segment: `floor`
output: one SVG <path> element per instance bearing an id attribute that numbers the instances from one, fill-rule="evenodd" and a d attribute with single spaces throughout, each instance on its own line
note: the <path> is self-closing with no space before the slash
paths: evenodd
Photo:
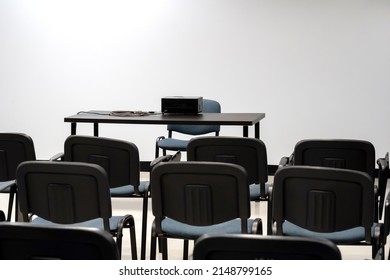
<path id="1" fill-rule="evenodd" d="M 113 211 L 113 215 L 117 215 L 130 214 L 134 216 L 136 224 L 138 251 L 138 256 L 140 256 L 141 240 L 142 203 L 142 199 L 114 198 L 112 203 Z M 369 246 L 340 246 L 340 251 L 341 249 L 343 259 L 348 260 L 371 259 L 371 251 Z M 251 209 L 252 217 L 260 217 L 263 222 L 263 231 L 266 232 L 266 224 L 267 202 L 251 202 Z M 168 241 L 169 259 L 176 260 L 182 259 L 182 248 L 183 242 L 180 240 L 169 239 Z M 151 210 L 151 204 L 149 200 L 148 223 L 146 256 L 146 259 L 149 259 L 150 253 L 150 227 L 153 217 Z M 123 239 L 123 252 L 122 259 L 131 259 L 130 252 L 130 245 L 128 232 L 125 232 Z M 7 201 L 8 197 L 3 193 L 0 197 L 0 205 L 7 205 Z M 143 174 L 143 179 L 147 180 L 147 174 Z M 193 243 L 190 242 L 190 253 L 192 250 Z M 161 254 L 157 254 L 157 259 L 161 259 Z M 386 247 L 386 257 L 387 255 L 388 245 Z"/>

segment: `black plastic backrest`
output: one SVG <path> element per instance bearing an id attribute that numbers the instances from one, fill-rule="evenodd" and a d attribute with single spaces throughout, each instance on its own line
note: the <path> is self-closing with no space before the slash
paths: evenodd
<path id="1" fill-rule="evenodd" d="M 218 134 L 220 130 L 220 125 L 168 125 L 167 128 L 168 131 L 173 131 L 185 134 L 192 135 L 200 135 L 209 133 L 214 132 L 218 135 Z M 221 107 L 218 101 L 207 99 L 203 99 L 203 111 L 201 112 L 210 113 L 220 113 L 221 111 Z"/>
<path id="2" fill-rule="evenodd" d="M 0 259 L 5 260 L 119 260 L 118 248 L 111 234 L 105 231 L 92 228 L 87 228 L 63 226 L 35 225 L 37 224 L 13 222 L 14 223 L 0 223 Z"/>
<path id="3" fill-rule="evenodd" d="M 194 246 L 193 257 L 194 260 L 341 260 L 341 253 L 337 246 L 331 241 L 323 239 L 316 239 L 287 236 L 265 236 L 250 234 L 206 234 L 197 239 Z"/>
<path id="4" fill-rule="evenodd" d="M 36 160 L 35 150 L 33 141 L 30 136 L 22 133 L 0 133 L 0 181 L 5 181 L 14 180 L 16 177 L 16 169 L 19 164 L 24 161 L 31 160 Z"/>
<path id="5" fill-rule="evenodd" d="M 356 170 L 368 173 L 374 181 L 375 163 L 375 149 L 372 143 L 363 140 L 347 139 L 306 139 L 308 140 L 303 140 L 297 143 L 294 150 L 294 165 L 300 165 L 321 166 L 339 168 Z"/>
<path id="6" fill-rule="evenodd" d="M 248 185 L 246 171 L 240 166 L 228 163 L 196 162 L 168 162 L 156 165 L 151 172 L 152 210 L 156 220 L 156 230 L 161 231 L 160 223 L 163 218 L 167 217 L 183 223 L 198 226 L 203 226 L 215 224 L 223 222 L 237 218 L 241 218 L 244 224 L 250 216 L 250 202 Z M 247 232 L 247 228 L 242 224 L 243 228 L 243 232 Z"/>
<path id="7" fill-rule="evenodd" d="M 140 168 L 139 151 L 136 145 L 130 142 L 120 140 L 101 137 L 86 136 L 72 135 L 67 138 L 64 145 L 64 160 L 67 161 L 92 163 L 100 165 L 106 170 L 111 188 L 127 185 L 132 185 L 136 188 L 138 188 L 140 181 Z"/>
<path id="8" fill-rule="evenodd" d="M 335 168 L 302 166 L 291 166 L 279 169 L 276 173 L 274 178 L 272 202 L 272 215 L 277 227 L 277 234 L 282 234 L 282 224 L 285 219 L 294 224 L 312 231 L 321 232 L 332 232 L 345 230 L 361 226 L 365 228 L 367 234 L 366 238 L 370 240 L 370 230 L 374 220 L 374 189 L 372 180 L 367 173 L 353 170 L 349 170 Z"/>
<path id="9" fill-rule="evenodd" d="M 266 146 L 260 139 L 245 137 L 231 137 L 221 136 L 217 137 L 213 136 L 206 136 L 202 137 L 195 137 L 191 139 L 187 147 L 187 161 L 201 161 L 224 162 L 228 162 L 240 165 L 244 167 L 248 174 L 248 179 L 250 183 L 264 183 L 268 181 L 268 167 Z"/>
<path id="10" fill-rule="evenodd" d="M 70 162 L 28 161 L 20 164 L 17 170 L 17 182 L 20 207 L 23 217 L 23 221 L 28 221 L 28 214 L 33 214 L 55 223 L 64 224 L 69 224 L 82 222 L 98 218 L 103 218 L 105 225 L 105 229 L 109 231 L 108 222 L 112 212 L 111 200 L 106 172 L 99 166 L 94 164 Z"/>

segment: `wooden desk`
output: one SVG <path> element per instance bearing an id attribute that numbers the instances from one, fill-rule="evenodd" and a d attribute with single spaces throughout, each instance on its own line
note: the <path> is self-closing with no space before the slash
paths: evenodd
<path id="1" fill-rule="evenodd" d="M 254 126 L 254 134 L 255 138 L 260 138 L 260 121 L 265 117 L 265 113 L 202 113 L 195 115 L 171 114 L 164 114 L 158 113 L 141 116 L 136 115 L 127 117 L 117 116 L 111 116 L 109 111 L 86 111 L 64 118 L 64 122 L 71 122 L 71 133 L 72 135 L 76 134 L 77 127 L 77 123 L 93 123 L 94 127 L 94 136 L 99 136 L 99 124 L 102 123 L 125 124 L 144 124 L 161 125 L 176 124 L 199 125 L 208 125 L 235 126 L 243 126 L 243 136 L 248 137 L 248 126 Z"/>

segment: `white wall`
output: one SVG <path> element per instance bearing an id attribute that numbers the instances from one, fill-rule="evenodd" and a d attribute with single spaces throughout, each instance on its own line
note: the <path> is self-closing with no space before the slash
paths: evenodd
<path id="1" fill-rule="evenodd" d="M 262 139 L 267 144 L 270 164 L 277 164 L 281 156 L 290 154 L 295 143 L 302 138 L 359 138 L 372 141 L 380 157 L 390 149 L 390 129 L 387 125 L 390 94 L 390 1 L 382 0 L 132 0 L 88 0 L 46 1 L 0 0 L 0 131 L 12 131 L 25 132 L 33 137 L 38 157 L 44 159 L 62 150 L 63 141 L 70 132 L 70 124 L 64 123 L 63 118 L 83 110 L 97 109 L 116 110 L 159 110 L 161 97 L 168 95 L 197 95 L 220 100 L 223 112 L 266 112 L 266 117 L 261 124 Z M 101 127 L 101 135 L 131 140 L 139 146 L 142 160 L 153 160 L 155 137 L 165 134 L 165 126 L 106 125 Z M 223 128 L 221 134 L 241 135 L 241 128 Z M 79 133 L 92 134 L 92 125 L 81 125 Z"/>

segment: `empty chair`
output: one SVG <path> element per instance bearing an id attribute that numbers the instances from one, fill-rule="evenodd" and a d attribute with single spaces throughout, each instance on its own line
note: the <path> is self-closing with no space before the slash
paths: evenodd
<path id="1" fill-rule="evenodd" d="M 187 145 L 189 140 L 184 137 L 185 135 L 190 137 L 195 136 L 203 135 L 207 134 L 212 133 L 217 136 L 219 135 L 220 125 L 191 125 L 171 124 L 167 126 L 168 133 L 168 137 L 163 136 L 159 136 L 156 141 L 155 153 L 155 157 L 158 158 L 160 148 L 163 152 L 163 155 L 166 155 L 166 151 L 182 151 L 182 152 L 187 150 Z M 218 101 L 207 99 L 203 99 L 203 112 L 208 113 L 221 113 L 221 107 Z M 173 134 L 178 134 L 184 136 L 181 138 L 175 138 Z"/>
<path id="2" fill-rule="evenodd" d="M 375 177 L 375 166 L 376 162 L 375 157 L 375 149 L 373 144 L 368 141 L 356 139 L 305 139 L 296 143 L 291 157 L 282 157 L 280 166 L 293 165 L 318 166 L 330 167 L 356 170 L 366 172 L 374 183 Z M 384 196 L 380 196 L 382 190 L 379 190 L 377 185 L 374 185 L 375 191 L 375 198 L 377 202 L 375 216 L 376 220 L 378 221 L 382 212 L 379 208 L 379 203 L 384 200 Z M 381 181 L 379 185 L 384 185 Z"/>
<path id="3" fill-rule="evenodd" d="M 340 249 L 334 243 L 326 239 L 310 238 L 283 236 L 264 236 L 249 234 L 205 234 L 197 239 L 194 246 L 193 255 L 193 260 L 342 260 Z"/>
<path id="4" fill-rule="evenodd" d="M 268 200 L 269 189 L 271 185 L 267 184 L 268 180 L 268 167 L 266 146 L 260 139 L 245 137 L 235 137 L 221 136 L 217 137 L 213 136 L 206 136 L 202 137 L 195 137 L 190 140 L 187 150 L 187 161 L 202 161 L 223 162 L 227 162 L 240 165 L 246 169 L 250 186 L 250 196 L 252 201 Z"/>
<path id="5" fill-rule="evenodd" d="M 0 193 L 5 193 L 9 195 L 9 199 L 7 217 L 7 221 L 11 220 L 14 199 L 16 191 L 15 178 L 16 180 L 16 168 L 21 162 L 29 160 L 36 160 L 35 150 L 33 141 L 31 137 L 23 133 L 0 133 Z M 0 220 L 4 219 L 3 214 L 0 214 Z M 15 208 L 17 209 L 17 200 L 16 198 Z M 15 220 L 17 220 L 17 214 L 15 214 Z"/>
<path id="6" fill-rule="evenodd" d="M 141 259 L 145 259 L 146 245 L 147 212 L 148 208 L 149 181 L 140 181 L 140 160 L 138 147 L 132 142 L 116 139 L 101 137 L 73 135 L 65 139 L 64 148 L 64 152 L 59 154 L 51 159 L 61 158 L 65 161 L 74 162 L 81 162 L 97 164 L 104 168 L 108 176 L 111 197 L 139 198 L 143 199 L 141 241 Z"/>
<path id="7" fill-rule="evenodd" d="M 188 259 L 188 240 L 194 240 L 206 233 L 249 233 L 262 234 L 262 228 L 261 219 L 250 219 L 250 200 L 246 170 L 239 165 L 228 163 L 204 162 L 168 162 L 156 165 L 151 172 L 152 211 L 155 218 L 152 225 L 151 240 L 151 259 L 156 259 L 156 241 L 158 237 L 161 241 L 162 259 L 168 259 L 167 237 L 186 240 L 183 252 L 183 259 Z"/>
<path id="8" fill-rule="evenodd" d="M 35 224 L 42 224 L 46 225 L 57 224 L 98 228 L 106 231 L 110 233 L 115 237 L 120 257 L 122 253 L 122 237 L 124 228 L 129 228 L 131 253 L 133 259 L 137 259 L 137 254 L 135 228 L 135 224 L 133 216 L 129 214 L 118 216 L 112 216 L 112 209 L 110 191 L 107 174 L 103 168 L 98 165 L 94 164 L 75 162 L 29 161 L 20 164 L 17 170 L 17 183 L 20 202 L 20 209 L 24 222 L 31 222 Z"/>
<path id="9" fill-rule="evenodd" d="M 14 222 L 10 223 L 0 223 L 0 259 L 5 260 L 120 260 L 117 246 L 111 234 L 105 231 L 93 228 L 75 227 L 56 225 L 38 225 L 29 223 Z"/>
<path id="10" fill-rule="evenodd" d="M 383 235 L 383 224 L 375 223 L 375 207 L 373 182 L 368 173 L 347 169 L 305 166 L 290 166 L 278 170 L 274 177 L 272 200 L 272 212 L 271 223 L 273 227 L 272 234 L 279 235 L 329 239 L 338 245 L 361 245 L 372 246 L 372 259 L 376 256 L 379 250 L 383 249 L 385 242 Z"/>

